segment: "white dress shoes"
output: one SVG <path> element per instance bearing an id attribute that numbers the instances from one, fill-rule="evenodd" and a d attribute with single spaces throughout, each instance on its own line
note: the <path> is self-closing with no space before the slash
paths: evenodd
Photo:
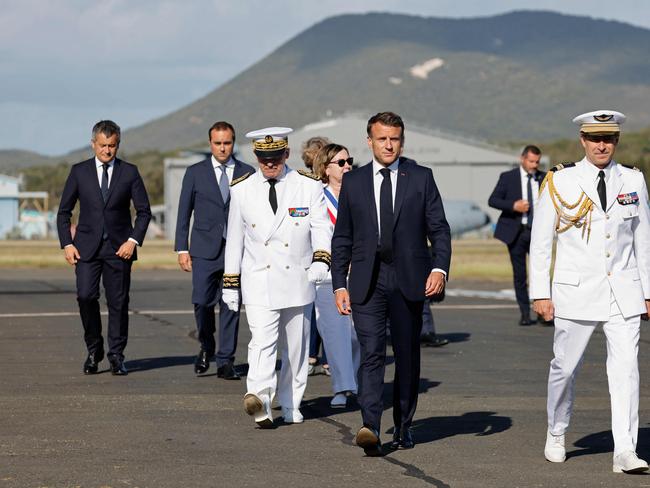
<path id="1" fill-rule="evenodd" d="M 545 447 L 544 452 L 545 457 L 549 462 L 560 463 L 566 461 L 565 439 L 565 435 L 554 435 L 549 431 L 547 431 L 547 435 Z"/>
<path id="2" fill-rule="evenodd" d="M 305 420 L 299 409 L 288 408 L 286 407 L 282 407 L 282 415 L 285 423 L 301 423 Z"/>
<path id="3" fill-rule="evenodd" d="M 269 404 L 264 402 L 260 397 L 253 393 L 247 393 L 244 397 L 243 404 L 244 402 L 244 409 L 248 415 L 252 416 L 259 427 L 265 429 L 271 428 L 273 425 L 273 419 Z"/>
<path id="4" fill-rule="evenodd" d="M 635 452 L 631 451 L 626 451 L 614 457 L 613 464 L 613 472 L 618 473 L 639 473 L 647 471 L 649 468 L 647 462 L 639 458 Z"/>

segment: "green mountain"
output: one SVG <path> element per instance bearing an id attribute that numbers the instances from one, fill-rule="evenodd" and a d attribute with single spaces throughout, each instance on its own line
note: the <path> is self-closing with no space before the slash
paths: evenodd
<path id="1" fill-rule="evenodd" d="M 352 112 L 368 114 L 392 109 L 414 124 L 496 142 L 518 140 L 537 142 L 576 135 L 570 119 L 577 114 L 601 108 L 620 110 L 628 115 L 627 131 L 650 126 L 650 66 L 648 62 L 649 30 L 617 22 L 547 12 L 519 11 L 497 16 L 467 19 L 430 18 L 382 13 L 334 16 L 312 26 L 242 73 L 197 101 L 177 111 L 125 132 L 122 149 L 130 154 L 152 150 L 169 151 L 180 148 L 205 147 L 208 126 L 222 118 L 234 123 L 241 142 L 246 131 L 270 125 L 301 126 L 327 117 Z M 76 151 L 65 158 L 72 161 L 89 153 Z M 265 42 L 263 33 L 253 33 L 261 43 Z"/>
<path id="2" fill-rule="evenodd" d="M 301 126 L 331 114 L 336 115 L 351 111 L 371 114 L 383 110 L 394 110 L 416 124 L 495 141 L 518 139 L 547 140 L 572 134 L 575 130 L 570 121 L 576 114 L 600 108 L 616 109 L 628 114 L 631 129 L 650 126 L 650 64 L 646 53 L 650 42 L 650 31 L 621 23 L 545 12 L 525 11 L 485 18 L 465 19 L 426 18 L 391 14 L 344 15 L 330 18 L 311 27 L 235 78 L 187 107 L 128 132 L 128 143 L 138 150 L 156 147 L 164 150 L 201 143 L 206 139 L 205 130 L 216 119 L 230 119 L 241 132 L 269 125 Z M 424 65 L 428 61 L 437 68 L 420 77 L 413 75 L 412 67 Z"/>

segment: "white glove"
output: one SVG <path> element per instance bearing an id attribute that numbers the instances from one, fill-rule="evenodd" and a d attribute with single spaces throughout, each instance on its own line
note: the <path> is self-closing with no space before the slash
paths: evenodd
<path id="1" fill-rule="evenodd" d="M 329 267 L 325 263 L 317 261 L 318 262 L 313 262 L 308 270 L 308 281 L 316 284 L 320 283 L 326 279 L 329 271 Z"/>
<path id="2" fill-rule="evenodd" d="M 234 288 L 227 288 L 222 290 L 222 300 L 231 311 L 236 312 L 239 310 L 239 290 Z"/>

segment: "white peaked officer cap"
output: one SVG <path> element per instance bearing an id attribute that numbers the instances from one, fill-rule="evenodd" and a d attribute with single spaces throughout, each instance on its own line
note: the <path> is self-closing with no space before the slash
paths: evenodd
<path id="1" fill-rule="evenodd" d="M 625 115 L 619 112 L 610 110 L 597 110 L 577 116 L 573 120 L 573 122 L 580 125 L 580 132 L 588 134 L 618 134 L 620 131 L 620 125 L 624 123 L 626 119 Z"/>
<path id="2" fill-rule="evenodd" d="M 253 131 L 247 133 L 245 137 L 252 139 L 254 153 L 261 158 L 276 158 L 282 155 L 288 146 L 288 135 L 294 130 L 287 127 L 270 127 Z"/>

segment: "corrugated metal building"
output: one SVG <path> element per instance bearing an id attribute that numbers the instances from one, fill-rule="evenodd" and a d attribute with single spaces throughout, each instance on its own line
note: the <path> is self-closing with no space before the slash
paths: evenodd
<path id="1" fill-rule="evenodd" d="M 405 142 L 403 154 L 432 169 L 443 198 L 447 200 L 465 200 L 474 202 L 496 222 L 499 212 L 489 208 L 487 202 L 501 172 L 508 170 L 519 164 L 519 153 L 477 141 L 428 129 L 418 128 L 405 121 Z M 366 142 L 366 131 L 367 117 L 360 115 L 350 115 L 307 125 L 293 132 L 289 137 L 291 152 L 288 165 L 295 169 L 305 168 L 301 158 L 301 145 L 313 136 L 324 136 L 335 142 L 346 146 L 359 165 L 365 164 L 373 158 Z M 178 202 L 183 174 L 188 166 L 204 159 L 207 153 L 184 153 L 181 157 L 165 159 L 165 234 L 170 240 L 174 238 Z M 257 165 L 250 141 L 244 137 L 245 132 L 258 128 L 240 128 L 237 137 L 237 157 L 253 166 Z M 548 157 L 542 157 L 542 164 L 548 166 Z M 276 125 L 282 126 L 283 122 L 279 120 Z"/>
<path id="2" fill-rule="evenodd" d="M 405 141 L 403 154 L 432 169 L 443 198 L 450 200 L 468 200 L 474 202 L 496 222 L 499 212 L 489 208 L 487 202 L 501 172 L 512 168 L 520 163 L 520 154 L 482 142 L 414 126 L 405 120 Z M 297 130 L 288 137 L 291 150 L 289 165 L 297 170 L 304 167 L 301 157 L 301 146 L 308 139 L 315 136 L 324 136 L 335 142 L 346 146 L 359 165 L 367 164 L 373 158 L 366 141 L 366 127 L 368 118 L 361 115 L 350 115 L 346 117 L 327 120 L 311 124 Z M 252 145 L 245 140 L 239 133 L 240 155 L 245 162 L 255 162 Z M 542 157 L 542 165 L 548 166 L 548 157 Z M 278 121 L 278 125 L 282 125 L 282 121 Z"/>

